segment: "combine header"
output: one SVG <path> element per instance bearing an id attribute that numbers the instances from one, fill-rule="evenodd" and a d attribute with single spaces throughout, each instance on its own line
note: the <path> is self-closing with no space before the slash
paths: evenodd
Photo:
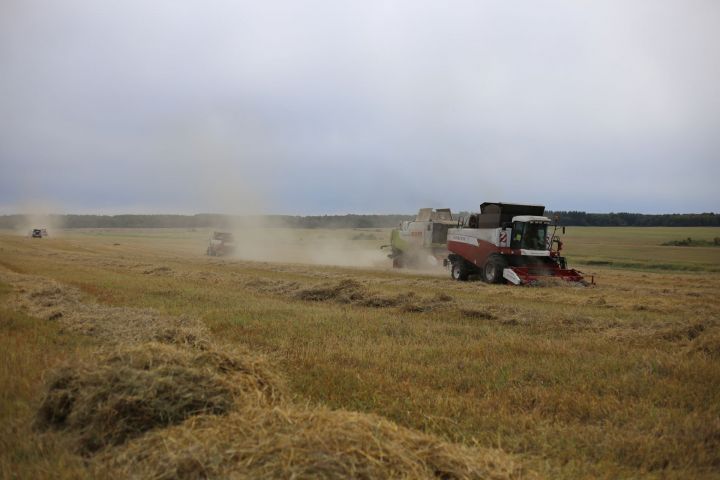
<path id="1" fill-rule="evenodd" d="M 444 263 L 450 266 L 452 279 L 464 281 L 471 275 L 479 274 L 486 283 L 499 283 L 506 281 L 516 285 L 531 284 L 548 279 L 554 278 L 585 285 L 589 284 L 579 271 L 567 268 L 565 257 L 561 256 L 562 242 L 555 236 L 557 225 L 550 231 L 550 219 L 544 216 L 544 206 L 485 202 L 480 207 L 481 212 L 460 220 L 457 227 L 449 229 L 447 235 L 447 248 L 450 253 Z"/>

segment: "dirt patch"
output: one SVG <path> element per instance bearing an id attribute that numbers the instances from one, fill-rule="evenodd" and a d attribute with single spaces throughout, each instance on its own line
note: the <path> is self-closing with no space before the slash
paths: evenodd
<path id="1" fill-rule="evenodd" d="M 495 314 L 488 310 L 482 309 L 473 309 L 467 308 L 462 310 L 461 308 L 460 313 L 463 317 L 475 319 L 492 320 L 498 318 Z"/>
<path id="2" fill-rule="evenodd" d="M 346 279 L 333 284 L 324 284 L 301 290 L 297 292 L 296 297 L 301 300 L 318 302 L 327 301 L 335 301 L 341 303 L 349 303 L 366 300 L 365 290 L 361 284 L 354 280 Z"/>
<path id="3" fill-rule="evenodd" d="M 524 477 L 522 470 L 505 455 L 498 451 L 470 448 L 444 442 L 433 436 L 401 427 L 378 416 L 325 409 L 275 408 L 247 410 L 222 418 L 205 416 L 165 430 L 152 433 L 136 440 L 104 457 L 97 471 L 98 476 L 116 478 L 189 479 L 200 478 L 359 478 L 456 479 L 508 479 Z"/>
<path id="4" fill-rule="evenodd" d="M 664 340 L 673 342 L 693 340 L 700 336 L 707 328 L 705 324 L 701 323 L 697 323 L 687 326 L 679 326 L 661 330 L 655 335 Z"/>
<path id="5" fill-rule="evenodd" d="M 690 352 L 703 354 L 714 359 L 720 359 L 720 331 L 714 330 L 711 332 L 707 332 L 707 333 L 695 338 L 691 343 L 689 347 Z"/>
<path id="6" fill-rule="evenodd" d="M 593 306 L 601 308 L 616 308 L 616 306 L 612 304 L 608 303 L 606 298 L 601 296 L 590 296 L 585 302 L 586 306 L 587 305 Z"/>
<path id="7" fill-rule="evenodd" d="M 271 280 L 259 278 L 255 278 L 243 283 L 244 286 L 260 292 L 277 295 L 282 295 L 295 292 L 299 289 L 299 285 L 297 282 L 281 280 Z"/>
<path id="8" fill-rule="evenodd" d="M 155 267 L 147 269 L 143 271 L 143 274 L 154 275 L 170 275 L 174 272 L 173 271 L 170 267 L 164 266 L 157 266 L 159 267 Z"/>
<path id="9" fill-rule="evenodd" d="M 439 292 L 434 295 L 433 300 L 437 302 L 449 302 L 453 301 L 453 297 L 447 294 L 442 292 Z"/>
<path id="10" fill-rule="evenodd" d="M 350 304 L 373 308 L 382 308 L 397 307 L 406 312 L 426 312 L 440 308 L 454 300 L 447 294 L 439 293 L 432 297 L 424 298 L 418 296 L 413 292 L 404 292 L 391 296 L 378 294 L 371 291 L 362 284 L 354 280 L 346 279 L 335 283 L 325 283 L 297 291 L 294 297 L 303 301 L 316 302 L 332 302 L 344 304 Z"/>
<path id="11" fill-rule="evenodd" d="M 193 415 L 206 414 L 222 415 L 241 404 L 271 405 L 278 403 L 283 396 L 282 381 L 257 357 L 239 350 L 232 352 L 195 350 L 154 343 L 118 348 L 101 354 L 90 363 L 68 365 L 56 371 L 48 384 L 48 389 L 37 415 L 36 424 L 41 429 L 65 430 L 77 437 L 78 449 L 86 454 L 110 445 L 115 445 L 155 428 L 176 424 Z"/>

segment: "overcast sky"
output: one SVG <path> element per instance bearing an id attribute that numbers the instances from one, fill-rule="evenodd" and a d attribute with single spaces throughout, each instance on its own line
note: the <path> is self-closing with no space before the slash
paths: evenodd
<path id="1" fill-rule="evenodd" d="M 541 203 L 553 209 L 658 213 L 720 211 L 720 2 L 716 0 L 521 1 L 439 0 L 288 1 L 0 0 L 0 214 L 38 208 L 65 213 L 197 213 L 201 212 L 314 214 L 414 212 L 425 206 L 470 210 L 489 200 Z"/>

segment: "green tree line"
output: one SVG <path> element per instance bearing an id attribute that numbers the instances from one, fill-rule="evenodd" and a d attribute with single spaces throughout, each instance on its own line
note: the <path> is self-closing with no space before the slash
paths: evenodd
<path id="1" fill-rule="evenodd" d="M 404 220 L 415 219 L 414 215 L 352 215 L 295 216 L 283 215 L 249 216 L 239 216 L 215 214 L 199 214 L 195 215 L 52 215 L 37 217 L 27 217 L 23 215 L 8 215 L 0 216 L 0 228 L 5 229 L 27 228 L 51 226 L 57 228 L 170 228 L 229 228 L 247 226 L 257 226 L 303 228 L 371 228 L 392 227 Z M 33 221 L 44 225 L 29 224 Z"/>
<path id="2" fill-rule="evenodd" d="M 701 226 L 720 226 L 720 215 L 713 213 L 683 214 L 643 214 L 622 212 L 618 213 L 590 213 L 579 211 L 550 211 L 545 214 L 552 219 L 557 214 L 562 225 L 573 226 L 674 226 L 682 227 Z"/>
<path id="3" fill-rule="evenodd" d="M 251 216 L 238 216 L 213 214 L 189 215 L 49 215 L 35 221 L 43 225 L 30 224 L 31 218 L 20 215 L 8 215 L 0 216 L 0 228 L 5 229 L 53 227 L 58 228 L 228 228 L 247 226 L 257 226 L 303 228 L 380 228 L 397 226 L 401 221 L 414 219 L 415 215 L 354 215 L 293 216 L 283 215 Z M 546 216 L 553 218 L 557 215 L 562 225 L 573 226 L 676 226 L 680 227 L 701 226 L 720 226 L 720 214 L 711 213 L 687 214 L 591 213 L 576 211 L 547 211 Z"/>

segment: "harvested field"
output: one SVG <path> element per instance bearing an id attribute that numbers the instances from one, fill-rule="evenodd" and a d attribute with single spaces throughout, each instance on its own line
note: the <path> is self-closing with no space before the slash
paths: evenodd
<path id="1" fill-rule="evenodd" d="M 430 298 L 421 298 L 411 291 L 402 292 L 392 296 L 388 296 L 371 292 L 358 281 L 347 279 L 336 283 L 324 284 L 297 291 L 295 295 L 297 299 L 313 302 L 322 302 L 331 301 L 343 304 L 352 304 L 367 307 L 377 308 L 400 307 L 407 312 L 421 312 L 439 308 L 452 301 L 452 297 L 446 294 L 439 293 Z"/>
<path id="2" fill-rule="evenodd" d="M 101 476 L 129 478 L 185 479 L 200 478 L 303 478 L 341 479 L 345 478 L 463 479 L 501 479 L 528 478 L 517 464 L 501 452 L 460 446 L 443 442 L 432 436 L 403 428 L 374 415 L 322 409 L 274 408 L 241 411 L 226 418 L 203 417 L 143 437 L 98 459 L 97 473 Z"/>
<path id="3" fill-rule="evenodd" d="M 121 344 L 154 341 L 164 343 L 188 345 L 197 348 L 202 348 L 208 344 L 208 330 L 199 322 L 182 316 L 178 317 L 164 315 L 153 309 L 141 309 L 129 307 L 111 307 L 93 302 L 77 288 L 71 287 L 43 277 L 0 271 L 0 280 L 14 287 L 7 301 L 8 306 L 35 317 L 59 322 L 65 331 L 97 338 L 100 342 Z M 90 303 L 83 302 L 85 296 Z"/>
<path id="4" fill-rule="evenodd" d="M 450 281 L 447 272 L 397 272 L 387 268 L 351 268 L 204 257 L 205 232 L 141 231 L 116 237 L 112 231 L 75 231 L 40 242 L 0 234 L 0 354 L 2 358 L 2 440 L 0 444 L 0 471 L 5 478 L 95 478 L 100 471 L 143 477 L 163 465 L 172 471 L 252 478 L 285 463 L 295 472 L 324 471 L 318 465 L 327 463 L 331 471 L 407 471 L 429 477 L 435 461 L 419 455 L 418 463 L 405 463 L 417 445 L 386 434 L 387 427 L 458 452 L 473 451 L 478 462 L 497 457 L 498 475 L 555 478 L 717 478 L 720 446 L 720 311 L 717 249 L 661 247 L 666 229 L 639 229 L 647 242 L 620 229 L 572 229 L 576 237 L 566 242 L 571 267 L 578 257 L 599 283 L 591 288 L 545 285 L 541 288 L 517 288 Z M 89 397 L 82 422 L 50 427 L 38 418 L 46 393 L 78 390 L 80 385 L 111 385 L 121 393 L 135 388 L 120 381 L 137 376 L 141 391 L 174 368 L 202 376 L 217 399 L 200 405 L 189 387 L 191 409 L 172 401 L 181 389 L 144 393 L 149 400 L 139 415 L 164 418 L 149 429 L 118 430 L 109 422 L 86 447 L 82 442 L 86 425 L 104 424 L 101 409 L 115 405 L 116 398 Z M 229 377 L 246 373 L 193 363 L 203 352 L 257 359 L 270 385 L 278 385 L 277 401 L 229 388 Z M 221 437 L 225 423 L 229 431 L 263 425 L 269 442 L 288 445 L 303 458 L 263 449 L 263 458 L 244 457 L 250 447 L 235 437 Z M 184 360 L 179 364 L 158 362 L 147 378 L 125 360 L 113 367 L 112 353 L 138 351 L 144 345 Z M 355 450 L 352 442 L 367 443 L 366 426 L 388 447 Z M 328 446 L 315 441 L 313 432 L 320 426 L 338 434 Z M 650 262 L 652 249 L 671 249 L 661 268 Z M 74 388 L 49 388 L 62 372 L 73 372 L 65 383 Z M 704 238 L 696 232 L 669 233 L 667 238 Z M 177 414 L 166 414 L 155 408 L 158 404 L 177 405 Z M 123 379 L 103 375 L 121 368 L 130 369 Z M 352 452 L 346 462 L 334 460 L 336 451 Z M 454 471 L 476 472 L 477 463 L 468 463 Z M 183 457 L 162 445 L 175 440 Z M 348 434 L 344 421 L 361 429 Z M 196 451 L 199 464 L 186 459 Z M 311 234 L 333 236 L 331 230 Z"/>

